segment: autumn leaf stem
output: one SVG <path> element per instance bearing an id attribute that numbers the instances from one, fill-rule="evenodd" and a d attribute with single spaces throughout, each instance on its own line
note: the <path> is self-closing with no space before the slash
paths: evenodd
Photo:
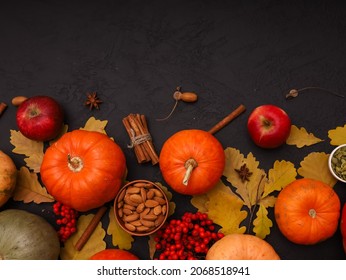
<path id="1" fill-rule="evenodd" d="M 259 191 L 261 183 L 265 176 L 266 175 L 262 174 L 261 179 L 260 179 L 257 187 L 256 198 L 255 204 L 253 205 L 249 208 L 250 214 L 248 226 L 247 232 L 250 233 L 250 229 L 253 219 L 253 218 L 257 205 L 259 205 L 260 200 Z"/>

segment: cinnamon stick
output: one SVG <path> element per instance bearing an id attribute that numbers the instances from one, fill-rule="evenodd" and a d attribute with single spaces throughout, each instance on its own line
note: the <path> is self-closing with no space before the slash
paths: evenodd
<path id="1" fill-rule="evenodd" d="M 107 206 L 103 206 L 99 208 L 97 212 L 94 216 L 85 230 L 75 245 L 75 249 L 78 251 L 82 250 L 82 249 L 94 231 L 101 219 L 107 210 Z"/>
<path id="2" fill-rule="evenodd" d="M 153 165 L 158 163 L 159 158 L 155 151 L 149 131 L 145 116 L 138 114 L 130 114 L 123 119 L 123 123 L 131 139 L 132 143 L 131 148 L 134 148 L 137 159 L 139 163 L 151 161 Z"/>
<path id="3" fill-rule="evenodd" d="M 147 152 L 148 153 L 153 165 L 154 165 L 159 162 L 159 160 L 158 155 L 157 155 L 152 143 L 152 140 L 148 140 L 143 143 L 143 145 L 144 147 Z M 137 114 L 136 117 L 138 121 L 141 125 L 140 124 L 140 129 L 143 134 L 149 134 L 148 128 L 145 116 Z"/>
<path id="4" fill-rule="evenodd" d="M 138 163 L 141 163 L 146 162 L 149 160 L 147 156 L 145 155 L 143 150 L 140 146 L 136 145 L 133 146 L 133 147 Z M 127 132 L 130 137 L 130 138 L 135 136 L 135 132 L 132 128 L 129 122 L 128 117 L 122 119 L 122 121 Z"/>
<path id="5" fill-rule="evenodd" d="M 7 106 L 7 104 L 3 102 L 1 102 L 0 105 L 0 117 L 5 110 L 6 110 Z"/>
<path id="6" fill-rule="evenodd" d="M 214 126 L 208 131 L 209 133 L 214 134 L 218 131 L 220 130 L 237 117 L 241 114 L 246 110 L 245 106 L 241 104 L 233 111 L 223 119 Z"/>

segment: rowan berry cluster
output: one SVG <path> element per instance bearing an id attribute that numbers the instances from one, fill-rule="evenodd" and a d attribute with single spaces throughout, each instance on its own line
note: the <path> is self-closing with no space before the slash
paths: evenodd
<path id="1" fill-rule="evenodd" d="M 53 206 L 53 211 L 57 217 L 56 222 L 56 224 L 60 226 L 60 227 L 58 231 L 58 235 L 61 242 L 65 242 L 76 230 L 76 227 L 78 212 L 70 207 L 65 205 L 64 204 L 60 202 L 56 202 Z"/>
<path id="2" fill-rule="evenodd" d="M 216 232 L 215 226 L 212 220 L 208 218 L 207 214 L 199 212 L 196 213 L 186 212 L 181 219 L 173 219 L 163 226 L 163 228 L 158 231 L 154 239 L 156 243 L 155 248 L 158 255 L 157 259 L 162 260 L 186 260 L 204 259 L 210 247 L 218 240 L 222 238 L 224 234 Z"/>

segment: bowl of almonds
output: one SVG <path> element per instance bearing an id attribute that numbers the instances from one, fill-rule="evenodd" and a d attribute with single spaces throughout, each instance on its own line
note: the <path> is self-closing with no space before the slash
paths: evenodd
<path id="1" fill-rule="evenodd" d="M 135 236 L 144 236 L 149 235 L 157 231 L 166 221 L 168 214 L 168 208 L 169 202 L 164 192 L 161 187 L 154 183 L 146 180 L 135 180 L 124 185 L 119 191 L 114 202 L 114 210 L 116 219 L 119 225 L 127 232 Z"/>

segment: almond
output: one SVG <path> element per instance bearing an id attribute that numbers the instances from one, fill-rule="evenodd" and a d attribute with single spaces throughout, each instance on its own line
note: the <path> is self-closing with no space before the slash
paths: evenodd
<path id="1" fill-rule="evenodd" d="M 129 197 L 129 199 L 138 205 L 139 204 L 143 202 L 141 195 L 137 194 L 131 194 Z"/>
<path id="2" fill-rule="evenodd" d="M 133 214 L 126 216 L 124 216 L 123 220 L 126 222 L 131 222 L 137 220 L 139 218 L 139 214 L 135 212 Z"/>
<path id="3" fill-rule="evenodd" d="M 158 215 L 162 213 L 162 209 L 161 205 L 157 205 L 159 206 L 154 207 L 153 212 L 155 215 Z"/>
<path id="4" fill-rule="evenodd" d="M 157 216 L 153 214 L 146 214 L 148 215 L 144 215 L 143 214 L 142 219 L 151 221 L 155 221 L 157 218 Z"/>
<path id="5" fill-rule="evenodd" d="M 124 225 L 127 229 L 131 231 L 135 231 L 136 229 L 137 228 L 133 225 L 129 223 L 125 223 Z"/>
<path id="6" fill-rule="evenodd" d="M 162 205 L 166 204 L 166 200 L 165 199 L 161 197 L 156 196 L 152 199 L 156 201 L 161 205 Z"/>
<path id="7" fill-rule="evenodd" d="M 145 204 L 143 202 L 141 203 L 137 206 L 136 211 L 138 213 L 142 213 L 145 208 Z"/>
<path id="8" fill-rule="evenodd" d="M 145 201 L 145 206 L 151 208 L 156 207 L 154 206 L 160 205 L 158 204 L 160 203 L 155 200 L 153 200 L 149 199 Z"/>
<path id="9" fill-rule="evenodd" d="M 145 226 L 140 226 L 135 229 L 140 232 L 144 232 L 149 230 L 149 227 Z"/>
<path id="10" fill-rule="evenodd" d="M 142 225 L 146 226 L 150 228 L 150 227 L 154 227 L 155 226 L 155 222 L 154 221 L 142 219 L 142 220 L 139 221 L 143 224 Z"/>
<path id="11" fill-rule="evenodd" d="M 140 192 L 141 188 L 132 186 L 133 187 L 128 187 L 126 192 L 129 194 L 138 194 Z"/>
<path id="12" fill-rule="evenodd" d="M 155 195 L 155 193 L 153 189 L 150 189 L 147 193 L 147 199 L 152 199 Z"/>

